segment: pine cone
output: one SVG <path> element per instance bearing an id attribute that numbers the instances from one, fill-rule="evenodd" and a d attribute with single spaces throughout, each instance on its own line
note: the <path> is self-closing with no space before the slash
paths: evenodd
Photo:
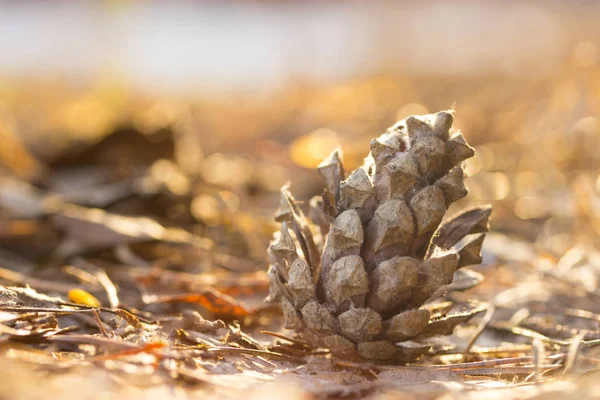
<path id="1" fill-rule="evenodd" d="M 492 208 L 488 206 L 471 209 L 441 224 L 449 205 L 466 195 L 462 162 L 475 154 L 460 132 L 451 130 L 453 116 L 449 111 L 435 114 L 410 117 L 397 123 L 381 136 L 371 141 L 371 151 L 364 164 L 345 177 L 340 151 L 336 150 L 317 167 L 326 184 L 324 195 L 311 199 L 307 218 L 286 186 L 282 188 L 280 208 L 275 217 L 282 227 L 268 248 L 269 260 L 270 294 L 266 301 L 280 301 L 285 318 L 286 328 L 297 330 L 313 345 L 327 347 L 337 357 L 411 361 L 428 351 L 427 338 L 440 334 L 451 334 L 455 326 L 466 321 L 484 308 L 470 304 L 461 306 L 431 301 L 451 289 L 469 287 L 453 281 L 460 274 L 459 268 L 481 263 L 480 253 Z M 461 311 L 449 312 L 452 307 Z"/>

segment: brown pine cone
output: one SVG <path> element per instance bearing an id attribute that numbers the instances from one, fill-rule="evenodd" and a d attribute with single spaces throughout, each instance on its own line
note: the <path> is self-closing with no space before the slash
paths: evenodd
<path id="1" fill-rule="evenodd" d="M 445 111 L 435 114 L 409 117 L 397 123 L 381 136 L 371 141 L 371 151 L 363 166 L 345 176 L 339 149 L 335 151 L 317 167 L 326 184 L 324 195 L 310 200 L 309 219 L 305 216 L 287 187 L 282 188 L 280 208 L 275 218 L 282 226 L 269 247 L 271 291 L 267 300 L 281 302 L 287 328 L 298 330 L 312 345 L 328 347 L 337 357 L 383 360 L 412 361 L 430 349 L 424 340 L 434 335 L 451 334 L 455 326 L 464 322 L 484 308 L 470 304 L 450 314 L 448 304 L 430 303 L 448 290 L 461 287 L 455 280 L 460 268 L 481 263 L 481 248 L 491 212 L 490 206 L 471 209 L 441 224 L 449 205 L 468 194 L 464 184 L 463 161 L 474 155 L 474 150 L 468 145 L 460 132 L 452 130 L 453 114 Z"/>

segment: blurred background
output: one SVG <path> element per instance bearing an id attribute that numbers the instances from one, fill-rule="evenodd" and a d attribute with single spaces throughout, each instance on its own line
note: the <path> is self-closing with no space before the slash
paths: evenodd
<path id="1" fill-rule="evenodd" d="M 441 1 L 437 2 L 155 1 L 57 1 L 0 1 L 0 220 L 0 242 L 5 260 L 43 261 L 54 255 L 62 237 L 56 226 L 40 220 L 59 201 L 124 215 L 149 217 L 166 226 L 179 227 L 214 241 L 227 253 L 264 266 L 264 249 L 273 229 L 271 217 L 278 204 L 278 189 L 289 180 L 300 201 L 320 193 L 322 186 L 313 167 L 335 147 L 342 146 L 349 170 L 358 166 L 369 151 L 368 142 L 400 118 L 455 107 L 455 123 L 478 153 L 467 165 L 470 196 L 455 206 L 492 202 L 494 208 L 493 230 L 534 243 L 541 253 L 560 257 L 571 248 L 597 246 L 600 228 L 600 4 L 593 1 Z"/>

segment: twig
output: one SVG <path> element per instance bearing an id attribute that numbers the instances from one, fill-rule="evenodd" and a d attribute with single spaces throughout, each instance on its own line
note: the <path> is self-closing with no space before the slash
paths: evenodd
<path id="1" fill-rule="evenodd" d="M 561 376 L 565 376 L 572 372 L 575 366 L 579 352 L 582 346 L 583 341 L 584 333 L 579 333 L 573 340 L 570 346 L 568 351 L 567 356 L 565 363 L 565 367 Z"/>
<path id="2" fill-rule="evenodd" d="M 537 337 L 533 341 L 532 345 L 534 361 L 535 368 L 533 377 L 535 382 L 538 383 L 541 374 L 542 364 L 545 360 L 545 351 L 544 344 Z"/>
<path id="3" fill-rule="evenodd" d="M 483 355 L 498 354 L 502 354 L 525 353 L 529 353 L 531 350 L 531 345 L 515 345 L 517 346 L 503 347 L 497 347 L 485 348 L 479 347 L 475 349 L 470 350 L 470 354 L 479 354 Z"/>
<path id="4" fill-rule="evenodd" d="M 262 330 L 264 331 L 260 331 L 260 333 L 265 334 L 276 337 L 277 338 L 288 341 L 294 344 L 305 347 L 310 347 L 307 342 L 303 341 L 304 340 L 290 338 L 281 334 L 269 331 Z"/>
<path id="5" fill-rule="evenodd" d="M 539 366 L 533 365 L 527 366 L 509 366 L 497 368 L 487 368 L 465 369 L 456 369 L 452 371 L 462 375 L 486 375 L 511 374 L 525 374 L 530 373 L 537 370 Z M 538 369 L 546 371 L 558 369 L 563 367 L 560 365 L 548 364 L 550 365 L 540 365 Z"/>
<path id="6" fill-rule="evenodd" d="M 102 335 L 106 337 L 109 337 L 109 335 L 104 326 L 104 324 L 100 318 L 100 314 L 99 314 L 98 310 L 94 309 L 93 311 L 93 315 L 95 320 Z"/>
<path id="7" fill-rule="evenodd" d="M 18 272 L 3 268 L 0 268 L 0 279 L 1 279 L 23 285 L 28 285 L 34 288 L 62 293 L 66 293 L 70 290 L 79 286 L 76 285 L 66 284 L 58 282 L 54 282 L 40 279 L 32 278 Z"/>
<path id="8" fill-rule="evenodd" d="M 118 309 L 120 302 L 118 296 L 116 287 L 103 269 L 98 269 L 95 274 L 100 284 L 104 289 L 107 295 L 111 310 L 112 309 Z"/>
<path id="9" fill-rule="evenodd" d="M 107 312 L 115 315 L 119 315 L 118 311 L 103 307 L 96 307 L 67 302 L 63 302 L 55 304 L 58 306 L 74 307 L 69 309 L 59 308 L 39 307 L 41 308 L 31 307 L 9 306 L 0 305 L 0 311 L 15 312 L 28 312 L 51 313 L 83 313 L 85 312 L 89 313 L 96 309 L 100 311 Z M 141 321 L 150 324 L 154 323 L 157 321 L 150 320 L 137 314 L 127 311 L 136 317 Z"/>
<path id="10" fill-rule="evenodd" d="M 444 365 L 416 365 L 396 366 L 392 365 L 356 362 L 338 360 L 334 360 L 334 364 L 342 367 L 361 368 L 373 368 L 377 370 L 418 370 L 422 371 L 441 370 L 460 370 L 475 369 L 485 367 L 495 367 L 505 365 L 511 365 L 525 363 L 531 363 L 533 360 L 533 356 L 523 356 L 521 357 L 512 357 L 465 363 L 459 363 Z M 558 353 L 546 358 L 549 360 L 555 360 L 565 358 L 565 353 Z"/>
<path id="11" fill-rule="evenodd" d="M 562 346 L 568 346 L 571 342 L 561 340 L 553 339 L 546 336 L 538 332 L 531 329 L 515 326 L 509 323 L 503 322 L 499 322 L 495 323 L 490 323 L 489 326 L 494 327 L 492 328 L 508 331 L 516 335 L 524 336 L 529 338 L 542 340 L 541 341 Z"/>
<path id="12" fill-rule="evenodd" d="M 40 308 L 32 307 L 8 306 L 0 305 L 0 310 L 10 312 L 23 312 L 32 313 L 30 312 L 39 313 L 50 313 L 63 314 L 65 315 L 75 313 L 87 313 L 91 312 L 92 308 L 86 309 L 66 309 L 56 308 L 38 307 Z"/>
<path id="13" fill-rule="evenodd" d="M 271 352 L 262 350 L 250 349 L 231 347 L 215 347 L 207 349 L 210 352 L 224 353 L 235 354 L 248 354 L 267 357 L 297 363 L 302 361 L 292 358 L 280 353 Z"/>
<path id="14" fill-rule="evenodd" d="M 465 357 L 468 355 L 471 349 L 475 342 L 485 329 L 492 319 L 495 311 L 495 305 L 491 302 L 482 321 L 479 325 L 475 333 L 471 337 L 468 342 L 463 353 Z"/>
<path id="15" fill-rule="evenodd" d="M 63 273 L 70 275 L 82 282 L 93 285 L 97 287 L 98 285 L 98 280 L 96 276 L 85 270 L 79 267 L 72 265 L 67 265 L 60 268 Z M 81 258 L 75 258 L 74 263 L 82 263 L 84 262 Z"/>
<path id="16" fill-rule="evenodd" d="M 528 305 L 532 310 L 537 312 L 554 309 L 563 314 L 567 316 L 585 319 L 589 319 L 595 321 L 600 321 L 600 314 L 598 314 L 585 310 L 573 308 L 554 306 L 556 305 L 534 302 L 533 302 Z"/>
<path id="17" fill-rule="evenodd" d="M 139 349 L 144 347 L 135 344 L 127 341 L 120 341 L 104 337 L 80 334 L 74 334 L 70 335 L 66 335 L 49 337 L 47 340 L 55 342 L 63 343 L 76 344 L 89 344 L 97 346 L 111 346 L 123 349 Z"/>

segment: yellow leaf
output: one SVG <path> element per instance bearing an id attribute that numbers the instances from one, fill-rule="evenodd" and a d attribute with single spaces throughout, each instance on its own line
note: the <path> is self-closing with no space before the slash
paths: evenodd
<path id="1" fill-rule="evenodd" d="M 81 289 L 71 289 L 68 293 L 68 297 L 71 302 L 84 305 L 95 307 L 100 307 L 101 303 L 98 299 L 89 293 Z"/>

